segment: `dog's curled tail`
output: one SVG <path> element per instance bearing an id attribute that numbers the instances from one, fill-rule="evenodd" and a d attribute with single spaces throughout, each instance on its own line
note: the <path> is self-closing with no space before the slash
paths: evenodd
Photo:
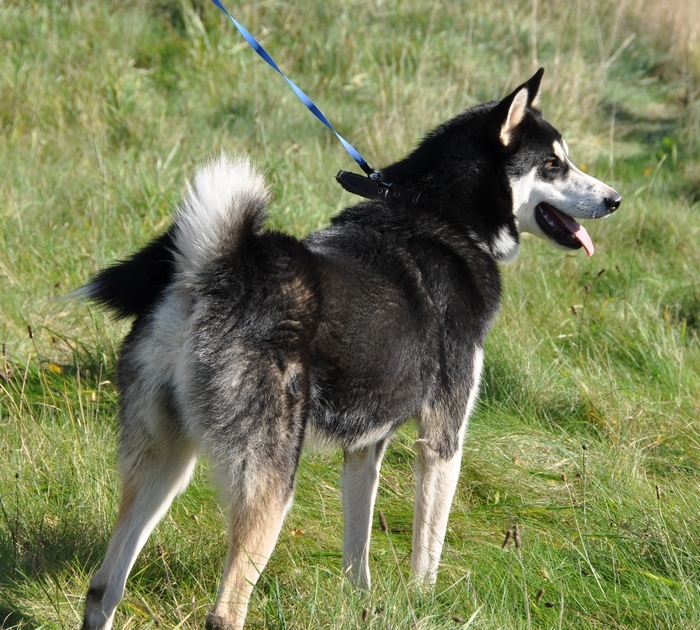
<path id="1" fill-rule="evenodd" d="M 262 228 L 270 193 L 263 176 L 246 157 L 231 158 L 222 154 L 198 170 L 177 213 L 174 224 L 164 233 L 134 255 L 97 273 L 90 283 L 73 293 L 73 297 L 82 297 L 98 302 L 110 310 L 119 318 L 139 315 L 148 311 L 157 303 L 167 287 L 177 277 L 189 286 L 197 286 L 205 269 L 220 256 L 237 251 L 243 241 Z"/>
<path id="2" fill-rule="evenodd" d="M 270 194 L 263 175 L 244 157 L 230 158 L 223 154 L 219 158 L 210 162 L 198 170 L 176 217 L 173 234 L 177 269 L 187 284 L 197 286 L 204 270 L 218 257 L 235 252 L 245 240 L 261 229 L 265 218 L 265 212 Z"/>

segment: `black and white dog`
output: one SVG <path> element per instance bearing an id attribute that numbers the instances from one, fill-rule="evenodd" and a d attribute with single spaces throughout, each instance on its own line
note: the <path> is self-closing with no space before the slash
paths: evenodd
<path id="1" fill-rule="evenodd" d="M 618 208 L 622 197 L 611 188 L 574 167 L 560 133 L 535 109 L 542 70 L 504 99 L 476 106 L 437 128 L 409 156 L 381 170 L 382 181 L 416 194 L 365 201 L 341 212 L 328 227 L 301 240 L 263 227 L 269 194 L 263 177 L 246 159 L 221 157 L 199 169 L 169 230 L 132 257 L 98 273 L 80 293 L 112 310 L 118 317 L 135 317 L 119 361 L 122 498 L 115 529 L 102 566 L 89 583 L 83 629 L 110 628 L 128 575 L 142 546 L 177 494 L 187 487 L 198 453 L 210 458 L 229 508 L 229 549 L 217 598 L 206 628 L 242 628 L 250 594 L 274 547 L 292 496 L 301 449 L 305 441 L 338 446 L 346 453 L 342 482 L 344 518 L 343 566 L 352 582 L 369 586 L 368 549 L 380 464 L 390 435 L 411 416 L 417 421 L 416 493 L 411 572 L 417 582 L 434 582 L 459 473 L 465 429 L 478 392 L 485 338 L 498 311 L 501 291 L 498 263 L 517 256 L 520 232 L 532 233 L 562 248 L 594 250 L 587 232 L 574 220 L 606 217 Z"/>

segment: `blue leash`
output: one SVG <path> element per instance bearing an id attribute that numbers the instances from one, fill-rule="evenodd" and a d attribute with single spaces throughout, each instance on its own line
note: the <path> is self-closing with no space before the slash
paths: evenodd
<path id="1" fill-rule="evenodd" d="M 277 72 L 283 77 L 295 94 L 310 111 L 329 129 L 336 135 L 346 150 L 368 177 L 373 180 L 378 180 L 380 176 L 369 164 L 354 147 L 337 132 L 325 116 L 307 95 L 290 79 L 283 73 L 270 55 L 245 27 L 235 20 L 219 0 L 212 0 L 216 6 L 220 8 L 236 27 L 247 42 L 263 60 L 264 60 Z"/>

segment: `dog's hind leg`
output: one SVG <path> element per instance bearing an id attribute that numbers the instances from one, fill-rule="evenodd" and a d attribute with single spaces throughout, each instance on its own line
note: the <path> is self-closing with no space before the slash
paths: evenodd
<path id="1" fill-rule="evenodd" d="M 91 580 L 86 600 L 83 630 L 107 630 L 112 627 L 114 612 L 123 595 L 126 580 L 139 553 L 153 529 L 166 512 L 175 496 L 187 487 L 195 462 L 195 450 L 191 443 L 180 435 L 163 431 L 156 437 L 142 434 L 138 446 L 132 439 L 125 457 L 124 444 L 122 450 L 122 471 L 123 481 L 121 503 L 114 531 L 103 564 Z"/>
<path id="2" fill-rule="evenodd" d="M 233 505 L 230 510 L 229 519 L 229 546 L 224 570 L 215 605 L 206 620 L 206 629 L 211 630 L 237 630 L 243 627 L 251 594 L 275 547 L 285 515 L 292 502 L 292 491 L 281 495 L 274 489 L 270 487 L 261 490 L 261 496 L 246 504 Z"/>
<path id="3" fill-rule="evenodd" d="M 209 452 L 228 503 L 229 532 L 228 551 L 215 605 L 207 617 L 205 626 L 210 630 L 236 630 L 243 627 L 252 591 L 274 549 L 286 513 L 292 502 L 294 481 L 302 446 L 305 423 L 307 385 L 303 369 L 295 362 L 279 371 L 277 362 L 266 364 L 262 360 L 257 363 L 258 370 L 252 371 L 238 383 L 235 400 L 220 407 L 229 410 L 231 416 L 212 417 L 212 427 L 216 426 L 221 439 L 219 444 L 209 443 Z"/>
<path id="4" fill-rule="evenodd" d="M 344 523 L 343 556 L 343 570 L 351 581 L 362 588 L 370 588 L 369 549 L 373 512 L 379 480 L 379 470 L 386 447 L 386 439 L 356 451 L 346 450 L 344 454 L 344 466 L 342 482 L 342 492 Z"/>
<path id="5" fill-rule="evenodd" d="M 120 467 L 122 479 L 122 496 L 115 527 L 102 565 L 91 581 L 86 600 L 83 630 L 107 630 L 111 627 L 115 609 L 122 598 L 127 577 L 139 553 L 153 529 L 169 508 L 175 496 L 187 487 L 195 464 L 195 446 L 184 432 L 176 405 L 172 376 L 167 369 L 171 363 L 163 358 L 168 356 L 163 347 L 153 349 L 152 341 L 159 336 L 146 327 L 139 330 L 136 326 L 125 342 L 119 367 L 120 405 Z"/>

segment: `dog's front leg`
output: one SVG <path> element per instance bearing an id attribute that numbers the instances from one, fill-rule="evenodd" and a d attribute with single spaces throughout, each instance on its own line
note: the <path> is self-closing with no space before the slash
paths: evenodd
<path id="1" fill-rule="evenodd" d="M 419 437 L 415 444 L 417 450 L 415 468 L 416 489 L 414 515 L 411 569 L 412 578 L 419 582 L 433 584 L 436 580 L 438 565 L 442 552 L 449 514 L 458 481 L 462 456 L 462 445 L 467 425 L 477 397 L 483 364 L 483 348 L 476 346 L 471 359 L 472 378 L 465 382 L 467 403 L 463 416 L 459 419 L 458 411 L 459 403 L 455 402 L 451 407 L 439 409 L 425 408 L 419 419 Z M 458 388 L 452 393 L 460 394 Z M 460 395 L 452 399 L 458 400 Z"/>
<path id="2" fill-rule="evenodd" d="M 416 491 L 413 530 L 413 541 L 411 565 L 411 574 L 415 580 L 425 583 L 435 583 L 438 565 L 443 547 L 450 509 L 458 481 L 462 456 L 461 444 L 455 453 L 448 459 L 443 458 L 424 440 L 419 439 L 416 444 L 417 452 L 415 471 L 416 479 Z"/>
<path id="3" fill-rule="evenodd" d="M 373 512 L 379 479 L 379 470 L 386 447 L 386 439 L 357 451 L 344 451 L 345 458 L 342 485 L 344 524 L 343 569 L 353 583 L 364 588 L 370 588 L 370 575 L 368 562 L 370 538 Z"/>

